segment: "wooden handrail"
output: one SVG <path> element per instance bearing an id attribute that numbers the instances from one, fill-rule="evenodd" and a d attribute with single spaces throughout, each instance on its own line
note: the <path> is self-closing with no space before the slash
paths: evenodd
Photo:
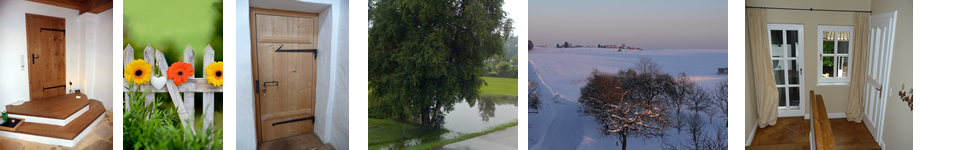
<path id="1" fill-rule="evenodd" d="M 815 137 L 815 143 L 816 149 L 828 150 L 832 150 L 836 149 L 833 133 L 828 119 L 827 111 L 825 107 L 823 99 L 821 95 L 815 95 L 814 91 L 810 91 L 810 100 L 812 108 L 812 118 L 811 120 L 814 132 L 812 131 Z"/>

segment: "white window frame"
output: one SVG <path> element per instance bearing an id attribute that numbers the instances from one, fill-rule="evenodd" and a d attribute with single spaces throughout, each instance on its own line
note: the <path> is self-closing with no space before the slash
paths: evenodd
<path id="1" fill-rule="evenodd" d="M 818 26 L 817 47 L 817 51 L 819 55 L 816 65 L 817 70 L 817 74 L 814 75 L 818 78 L 817 86 L 848 86 L 850 82 L 848 75 L 845 77 L 823 77 L 823 57 L 834 57 L 836 61 L 838 56 L 848 56 L 848 65 L 845 69 L 851 70 L 852 63 L 854 58 L 852 57 L 854 45 L 853 41 L 855 37 L 854 36 L 854 30 L 853 26 L 833 26 L 822 25 Z M 848 54 L 837 54 L 837 50 L 838 46 L 836 41 L 834 48 L 833 54 L 824 54 L 823 49 L 824 47 L 823 42 L 824 32 L 826 31 L 845 32 L 849 32 L 848 39 Z M 839 67 L 833 67 L 833 69 L 837 69 Z"/>

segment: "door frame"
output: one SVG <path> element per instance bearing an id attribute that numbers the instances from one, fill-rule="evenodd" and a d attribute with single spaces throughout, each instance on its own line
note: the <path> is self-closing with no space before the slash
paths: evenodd
<path id="1" fill-rule="evenodd" d="M 796 44 L 796 58 L 788 58 L 787 54 L 782 58 L 778 58 L 779 60 L 783 60 L 787 62 L 790 60 L 796 60 L 798 64 L 799 72 L 800 74 L 798 78 L 799 88 L 799 93 L 798 93 L 800 102 L 799 106 L 799 110 L 779 110 L 778 117 L 782 117 L 805 116 L 806 110 L 805 104 L 807 103 L 805 95 L 800 93 L 804 93 L 805 89 L 804 71 L 803 69 L 805 65 L 804 62 L 804 25 L 800 24 L 767 24 L 767 30 L 766 32 L 769 37 L 771 37 L 771 30 L 797 30 L 798 36 L 798 44 Z M 780 87 L 785 87 L 786 95 L 785 94 L 786 103 L 788 103 L 790 95 L 788 93 L 788 76 L 786 72 L 785 77 L 785 86 L 780 86 L 776 84 L 776 90 Z M 768 57 L 774 62 L 777 59 L 773 57 L 770 52 Z M 783 42 L 787 41 L 787 37 L 783 37 Z M 769 40 L 769 44 L 772 45 L 771 40 Z M 786 36 L 784 31 L 782 36 Z M 788 106 L 786 104 L 786 109 Z"/>
<path id="2" fill-rule="evenodd" d="M 259 77 L 257 51 L 257 41 L 256 14 L 265 14 L 287 16 L 309 18 L 314 18 L 315 22 L 314 32 L 319 32 L 320 28 L 318 13 L 314 13 L 291 11 L 286 10 L 270 9 L 253 7 L 249 7 L 250 27 L 251 43 L 251 50 L 250 48 L 252 73 L 254 87 L 258 86 Z M 257 91 L 264 87 L 254 88 L 254 103 L 256 135 L 257 143 L 265 142 L 263 139 L 261 128 L 261 109 L 260 111 L 261 96 Z M 319 111 L 313 108 L 314 112 Z"/>
<path id="3" fill-rule="evenodd" d="M 885 118 L 885 113 L 887 100 L 890 90 L 888 85 L 890 73 L 892 57 L 894 52 L 894 46 L 897 18 L 897 10 L 894 11 L 870 15 L 869 37 L 868 58 L 865 66 L 867 67 L 866 72 L 865 86 L 864 99 L 862 103 L 864 110 L 862 119 L 876 141 L 884 148 L 884 142 L 882 141 Z M 883 35 L 875 35 L 874 26 L 875 18 L 885 17 L 889 18 L 889 32 L 887 37 L 877 37 Z M 873 88 L 870 88 L 871 80 L 871 75 L 878 75 L 882 77 L 881 81 L 875 81 L 881 86 L 879 91 L 878 98 L 872 98 L 871 94 Z M 875 39 L 879 38 L 885 42 L 879 42 Z M 870 116 L 876 118 L 871 120 Z M 878 99 L 873 101 L 870 99 Z M 878 65 L 877 67 L 871 65 Z M 880 52 L 880 54 L 875 52 Z"/>
<path id="4" fill-rule="evenodd" d="M 62 25 L 58 25 L 58 27 L 63 29 L 51 29 L 47 28 L 46 30 L 50 30 L 59 31 L 63 32 L 64 36 L 64 49 L 63 53 L 64 57 L 63 76 L 64 80 L 59 82 L 62 82 L 63 88 L 65 92 L 60 94 L 66 94 L 67 89 L 66 84 L 67 83 L 65 58 L 66 56 L 66 28 L 66 19 L 58 17 L 41 15 L 35 14 L 25 13 L 25 17 L 24 19 L 26 26 L 27 55 L 38 53 L 42 51 L 42 45 L 37 49 L 30 46 L 36 44 L 40 44 L 40 42 L 32 43 L 31 42 L 35 36 L 42 36 L 42 34 L 31 34 L 31 29 L 35 29 L 37 26 L 31 24 L 30 18 L 41 18 L 46 19 L 57 20 L 63 23 Z M 35 83 L 40 85 L 39 87 L 33 86 L 36 84 L 30 83 L 28 86 L 28 96 L 30 100 L 38 99 L 42 99 L 44 94 L 41 92 L 40 95 L 35 95 L 34 88 L 38 88 L 42 91 L 42 90 L 47 87 L 43 87 L 41 83 Z M 27 65 L 28 73 L 28 82 L 32 82 L 35 77 L 30 75 L 33 71 L 38 71 L 31 64 Z M 25 63 L 31 63 L 33 60 L 29 60 Z M 45 30 L 41 25 L 40 30 Z M 33 59 L 34 56 L 29 56 Z"/>

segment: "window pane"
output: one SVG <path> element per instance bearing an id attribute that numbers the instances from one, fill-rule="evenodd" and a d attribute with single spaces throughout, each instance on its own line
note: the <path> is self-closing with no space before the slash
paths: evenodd
<path id="1" fill-rule="evenodd" d="M 823 54 L 833 54 L 834 52 L 834 44 L 835 38 L 834 31 L 824 31 L 823 34 L 823 48 L 822 50 Z"/>
<path id="2" fill-rule="evenodd" d="M 838 47 L 837 48 L 838 54 L 848 54 L 849 48 L 849 43 L 848 38 L 849 32 L 838 32 L 839 38 L 837 44 Z"/>
<path id="3" fill-rule="evenodd" d="M 779 106 L 786 106 L 785 92 L 786 92 L 784 87 L 780 87 L 779 89 L 778 87 L 779 99 Z"/>
<path id="4" fill-rule="evenodd" d="M 834 57 L 830 56 L 824 56 L 822 59 L 822 76 L 825 77 L 833 77 L 835 76 L 834 71 Z"/>
<path id="5" fill-rule="evenodd" d="M 848 75 L 848 68 L 847 70 L 848 64 L 848 56 L 838 56 L 835 64 L 836 64 L 835 67 L 839 67 L 835 70 L 837 71 L 836 77 L 847 77 Z"/>
<path id="6" fill-rule="evenodd" d="M 796 85 L 799 84 L 799 75 L 800 73 L 798 69 L 798 65 L 797 60 L 788 60 L 789 63 L 787 64 L 788 68 L 788 84 L 792 85 Z"/>
<path id="7" fill-rule="evenodd" d="M 789 94 L 788 92 L 789 98 L 789 106 L 794 106 L 796 107 L 789 107 L 791 111 L 792 110 L 797 110 L 801 108 L 797 107 L 798 106 L 800 106 L 800 96 L 801 92 L 799 91 L 799 87 L 788 87 Z"/>
<path id="8" fill-rule="evenodd" d="M 788 57 L 796 57 L 797 47 L 798 43 L 798 35 L 797 30 L 787 30 L 786 35 L 787 40 L 786 41 L 786 47 L 784 47 L 788 53 Z"/>
<path id="9" fill-rule="evenodd" d="M 785 76 L 784 72 L 785 66 L 785 62 L 782 60 L 773 60 L 773 68 L 775 79 L 776 85 L 784 85 L 784 76 Z"/>
<path id="10" fill-rule="evenodd" d="M 774 57 L 784 57 L 784 51 L 786 46 L 783 44 L 782 33 L 783 35 L 783 30 L 771 30 L 770 41 L 771 41 L 770 48 L 770 52 L 773 58 Z"/>

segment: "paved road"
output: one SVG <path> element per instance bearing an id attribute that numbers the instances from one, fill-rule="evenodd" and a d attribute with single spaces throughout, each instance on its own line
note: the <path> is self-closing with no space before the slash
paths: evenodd
<path id="1" fill-rule="evenodd" d="M 446 145 L 440 149 L 445 149 L 480 150 L 489 149 L 493 150 L 514 149 L 518 149 L 518 126 L 513 126 L 505 129 L 470 139 Z"/>

